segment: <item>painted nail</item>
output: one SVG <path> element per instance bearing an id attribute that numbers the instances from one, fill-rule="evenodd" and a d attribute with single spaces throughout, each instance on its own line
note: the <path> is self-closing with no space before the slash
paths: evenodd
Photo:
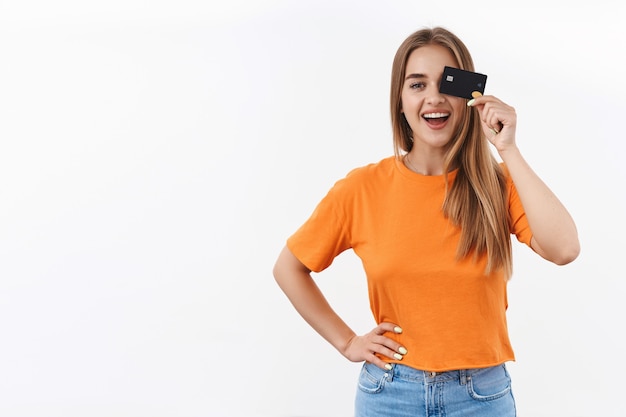
<path id="1" fill-rule="evenodd" d="M 387 370 L 392 370 L 393 368 L 391 364 L 386 364 L 385 367 Z"/>
<path id="2" fill-rule="evenodd" d="M 393 357 L 397 359 L 397 360 L 401 360 L 403 357 L 402 355 L 398 353 L 394 353 Z"/>
<path id="3" fill-rule="evenodd" d="M 490 129 L 489 129 L 493 135 L 497 135 L 499 132 L 496 130 L 492 128 Z"/>
<path id="4" fill-rule="evenodd" d="M 403 347 L 399 347 L 398 350 L 402 355 L 406 355 L 408 353 L 407 349 Z"/>
<path id="5" fill-rule="evenodd" d="M 398 333 L 402 333 L 402 328 L 401 328 L 398 326 L 394 327 L 394 332 L 400 334 Z"/>
<path id="6" fill-rule="evenodd" d="M 467 102 L 467 106 L 472 106 L 474 104 L 475 100 L 476 99 L 471 99 Z"/>

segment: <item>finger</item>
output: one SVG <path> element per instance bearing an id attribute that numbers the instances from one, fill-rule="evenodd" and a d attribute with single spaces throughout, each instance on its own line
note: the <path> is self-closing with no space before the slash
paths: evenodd
<path id="1" fill-rule="evenodd" d="M 404 356 L 396 350 L 387 347 L 383 345 L 378 345 L 374 347 L 376 353 L 377 353 L 390 359 L 395 360 L 402 360 Z"/>
<path id="2" fill-rule="evenodd" d="M 375 333 L 379 335 L 383 335 L 385 333 L 389 332 L 398 334 L 402 333 L 402 328 L 394 323 L 388 322 L 383 322 L 378 325 L 374 330 Z"/>
<path id="3" fill-rule="evenodd" d="M 376 352 L 393 359 L 401 360 L 408 352 L 406 348 L 399 343 L 391 339 L 384 336 L 380 336 L 373 340 L 372 341 L 373 345 L 372 350 L 376 351 Z"/>
<path id="4" fill-rule="evenodd" d="M 373 364 L 386 371 L 392 370 L 392 366 L 388 363 L 385 362 L 379 358 L 375 355 L 372 355 L 372 359 L 367 361 Z"/>
<path id="5" fill-rule="evenodd" d="M 379 353 L 394 359 L 401 360 L 408 352 L 406 348 L 396 341 L 383 335 L 388 332 L 398 334 L 402 333 L 402 328 L 394 323 L 388 322 L 383 322 L 376 327 L 373 332 L 378 336 L 370 340 L 374 343 L 381 346 L 381 348 L 386 350 L 375 350 Z"/>
<path id="6" fill-rule="evenodd" d="M 498 134 L 503 128 L 504 127 L 498 116 L 494 115 L 488 119 L 489 120 L 485 122 L 490 130 L 493 134 Z"/>
<path id="7" fill-rule="evenodd" d="M 368 362 L 372 363 L 381 368 L 385 370 L 391 370 L 392 366 L 381 358 L 377 353 L 379 353 L 371 351 L 367 356 L 366 354 L 365 360 Z"/>
<path id="8" fill-rule="evenodd" d="M 499 99 L 491 95 L 483 95 L 476 91 L 472 93 L 473 97 L 466 103 L 468 107 L 478 107 L 479 109 L 484 106 L 484 107 L 488 107 L 495 104 L 503 104 Z"/>
<path id="9" fill-rule="evenodd" d="M 466 103 L 468 107 L 473 107 L 475 106 L 479 108 L 479 109 L 483 106 L 491 101 L 492 101 L 493 96 L 485 96 L 480 93 L 481 92 L 475 91 L 471 93 L 472 97 L 467 103 Z"/>
<path id="10" fill-rule="evenodd" d="M 501 119 L 502 110 L 495 106 L 491 105 L 491 103 L 488 103 L 484 106 L 481 117 L 482 116 L 481 120 L 491 132 L 492 134 L 496 135 L 502 130 L 503 126 L 500 119 Z"/>

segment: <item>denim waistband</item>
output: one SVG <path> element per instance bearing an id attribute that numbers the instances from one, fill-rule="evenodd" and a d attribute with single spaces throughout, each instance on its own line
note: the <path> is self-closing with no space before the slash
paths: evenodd
<path id="1" fill-rule="evenodd" d="M 468 379 L 473 375 L 495 367 L 502 367 L 506 366 L 503 364 L 492 367 L 471 369 L 466 369 L 437 372 L 420 370 L 411 367 L 396 363 L 391 363 L 392 369 L 388 371 L 379 370 L 384 373 L 387 373 L 389 378 L 392 379 L 397 378 L 408 381 L 432 383 L 434 382 L 457 381 L 462 385 L 466 384 Z"/>

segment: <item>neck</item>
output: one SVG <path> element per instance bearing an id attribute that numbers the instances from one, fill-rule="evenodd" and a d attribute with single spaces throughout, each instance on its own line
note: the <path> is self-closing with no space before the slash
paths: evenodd
<path id="1" fill-rule="evenodd" d="M 422 153 L 415 152 L 415 148 L 404 156 L 404 162 L 406 167 L 412 171 L 421 175 L 430 176 L 443 175 L 443 155 L 425 155 Z"/>

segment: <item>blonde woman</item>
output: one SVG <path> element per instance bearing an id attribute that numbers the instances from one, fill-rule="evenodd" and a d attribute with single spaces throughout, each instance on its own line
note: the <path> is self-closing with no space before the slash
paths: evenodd
<path id="1" fill-rule="evenodd" d="M 575 223 L 560 201 L 527 164 L 516 145 L 515 133 L 517 120 L 515 109 L 493 96 L 482 96 L 469 100 L 439 93 L 439 83 L 445 66 L 474 71 L 473 60 L 461 39 L 442 27 L 422 29 L 410 35 L 400 46 L 393 61 L 391 85 L 391 115 L 395 155 L 356 169 L 337 182 L 318 205 L 309 219 L 289 238 L 274 267 L 276 281 L 302 317 L 349 361 L 364 362 L 359 378 L 355 408 L 356 417 L 385 416 L 507 417 L 517 415 L 506 363 L 515 359 L 506 325 L 507 283 L 512 271 L 511 234 L 545 259 L 561 266 L 574 260 L 580 251 Z M 361 258 L 367 278 L 371 309 L 378 325 L 367 334 L 357 335 L 332 309 L 312 279 L 310 271 L 319 272 L 330 266 L 335 257 L 350 248 Z M 496 162 L 490 146 L 500 155 L 501 163 Z"/>

